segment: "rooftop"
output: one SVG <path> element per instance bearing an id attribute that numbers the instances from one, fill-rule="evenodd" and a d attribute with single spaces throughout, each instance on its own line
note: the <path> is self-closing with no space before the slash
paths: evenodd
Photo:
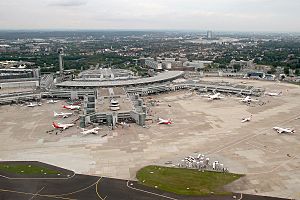
<path id="1" fill-rule="evenodd" d="M 148 84 L 157 82 L 166 81 L 172 80 L 178 78 L 184 74 L 184 72 L 180 71 L 168 71 L 160 73 L 157 76 L 144 78 L 137 79 L 133 80 L 113 81 L 67 81 L 57 84 L 56 85 L 56 86 L 63 87 L 107 87 L 124 86 L 135 85 L 144 84 Z"/>

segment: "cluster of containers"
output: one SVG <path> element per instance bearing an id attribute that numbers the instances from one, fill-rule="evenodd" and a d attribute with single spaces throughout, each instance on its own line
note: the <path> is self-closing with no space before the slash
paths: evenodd
<path id="1" fill-rule="evenodd" d="M 197 157 L 189 156 L 185 158 L 178 163 L 178 167 L 182 168 L 186 168 L 203 170 L 207 170 L 223 172 L 228 172 L 228 168 L 225 168 L 223 164 L 218 161 L 211 162 L 209 157 L 206 157 L 206 156 L 202 154 L 198 154 L 198 156 Z"/>

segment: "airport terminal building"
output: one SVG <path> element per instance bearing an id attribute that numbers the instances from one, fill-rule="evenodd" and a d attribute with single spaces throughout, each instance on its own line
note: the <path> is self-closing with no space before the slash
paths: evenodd
<path id="1" fill-rule="evenodd" d="M 80 74 L 79 78 L 72 81 L 67 81 L 56 84 L 57 89 L 49 91 L 46 95 L 54 97 L 67 98 L 71 98 L 73 99 L 80 98 L 84 99 L 84 114 L 80 116 L 80 126 L 83 127 L 93 123 L 102 124 L 106 124 L 113 127 L 119 123 L 125 122 L 134 122 L 142 126 L 145 125 L 145 121 L 147 114 L 147 109 L 138 93 L 131 93 L 126 89 L 138 86 L 145 87 L 152 84 L 162 84 L 182 77 L 185 73 L 178 71 L 162 72 L 153 77 L 141 78 L 135 77 L 129 70 L 111 69 L 101 69 L 99 70 L 90 70 Z"/>
<path id="2" fill-rule="evenodd" d="M 144 78 L 139 78 L 134 76 L 127 70 L 120 70 L 102 69 L 100 70 L 89 70 L 80 74 L 79 78 L 72 81 L 67 81 L 56 84 L 57 88 L 44 93 L 43 96 L 58 98 L 84 99 L 84 112 L 80 119 L 80 126 L 85 127 L 89 124 L 106 124 L 113 127 L 119 123 L 126 122 L 134 122 L 142 126 L 145 125 L 145 121 L 147 116 L 147 109 L 141 97 L 154 94 L 179 90 L 183 89 L 194 90 L 201 92 L 220 92 L 224 93 L 259 96 L 264 91 L 260 88 L 256 88 L 251 86 L 239 85 L 232 85 L 224 83 L 197 81 L 186 79 L 186 73 L 181 71 L 167 71 L 159 73 L 156 76 Z"/>

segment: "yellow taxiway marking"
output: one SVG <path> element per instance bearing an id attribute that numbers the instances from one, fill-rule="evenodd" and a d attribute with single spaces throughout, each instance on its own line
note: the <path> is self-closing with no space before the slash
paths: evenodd
<path id="1" fill-rule="evenodd" d="M 61 196 L 64 196 L 74 194 L 85 190 L 92 187 L 97 184 L 97 183 L 102 177 L 98 180 L 98 181 L 84 188 L 80 189 L 79 190 L 68 193 L 62 194 L 52 195 L 55 196 L 59 196 L 57 197 Z"/>
<path id="2" fill-rule="evenodd" d="M 102 177 L 100 177 L 96 182 L 86 187 L 69 193 L 61 194 L 53 194 L 55 195 L 47 194 L 43 194 L 45 195 L 38 194 L 44 187 L 41 189 L 36 193 L 32 193 L 16 191 L 3 189 L 0 189 L 0 191 L 5 192 L 15 193 L 27 195 L 33 195 L 29 200 L 33 199 L 36 196 L 52 198 L 59 199 L 72 200 L 76 200 L 74 199 L 69 198 L 65 197 L 61 197 L 64 196 L 74 194 L 85 190 L 90 188 L 96 185 L 96 193 L 98 197 L 102 200 L 104 200 L 108 197 L 107 196 L 104 198 L 101 197 L 98 191 L 98 185 Z"/>
<path id="3" fill-rule="evenodd" d="M 30 198 L 29 200 L 31 200 L 37 196 L 45 187 L 46 186 L 43 187 Z"/>
<path id="4" fill-rule="evenodd" d="M 108 197 L 106 196 L 103 198 L 101 197 L 98 191 L 98 185 L 100 181 L 102 178 L 101 176 L 98 181 L 96 183 L 96 189 L 95 187 L 96 193 L 101 200 L 104 200 Z"/>

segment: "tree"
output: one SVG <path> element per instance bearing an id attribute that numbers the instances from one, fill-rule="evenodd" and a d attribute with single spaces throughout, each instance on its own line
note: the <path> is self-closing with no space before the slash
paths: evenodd
<path id="1" fill-rule="evenodd" d="M 289 67 L 285 67 L 284 69 L 284 73 L 287 75 L 289 75 Z"/>
<path id="2" fill-rule="evenodd" d="M 233 67 L 234 68 L 236 72 L 240 71 L 241 67 L 239 64 L 234 64 Z"/>
<path id="3" fill-rule="evenodd" d="M 276 73 L 276 69 L 273 65 L 271 68 L 271 70 L 267 71 L 267 74 L 272 74 Z"/>
<path id="4" fill-rule="evenodd" d="M 220 64 L 218 67 L 221 69 L 225 69 L 226 67 L 226 65 L 224 64 Z"/>

